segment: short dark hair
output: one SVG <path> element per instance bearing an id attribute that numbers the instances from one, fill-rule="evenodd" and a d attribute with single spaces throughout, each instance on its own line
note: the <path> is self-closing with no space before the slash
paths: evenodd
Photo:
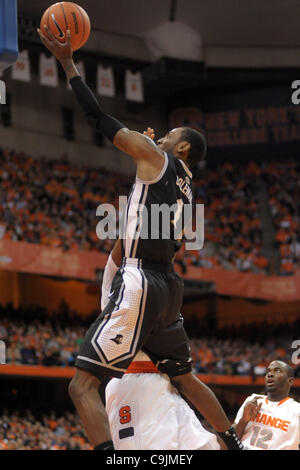
<path id="1" fill-rule="evenodd" d="M 181 140 L 184 140 L 190 143 L 191 147 L 188 157 L 187 162 L 188 166 L 191 168 L 197 165 L 201 161 L 205 158 L 207 147 L 206 139 L 203 133 L 189 127 L 183 127 L 182 130 Z"/>
<path id="2" fill-rule="evenodd" d="M 271 362 L 277 362 L 283 366 L 286 372 L 288 377 L 290 378 L 290 377 L 294 378 L 294 369 L 288 364 L 284 361 L 280 360 L 275 360 Z"/>
<path id="3" fill-rule="evenodd" d="M 286 369 L 288 377 L 290 377 L 294 378 L 295 374 L 294 375 L 294 370 L 290 365 L 286 364 Z"/>

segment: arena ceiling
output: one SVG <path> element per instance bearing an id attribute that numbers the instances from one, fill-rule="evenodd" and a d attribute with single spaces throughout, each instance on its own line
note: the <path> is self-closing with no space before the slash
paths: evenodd
<path id="1" fill-rule="evenodd" d="M 144 34 L 160 24 L 169 20 L 173 1 L 175 4 L 175 20 L 189 25 L 199 33 L 205 45 L 268 46 L 276 46 L 291 47 L 300 46 L 299 9 L 299 0 L 142 0 L 79 0 L 76 2 L 86 9 L 91 18 L 93 30 L 112 33 L 139 38 L 143 38 Z M 45 9 L 55 2 L 50 0 L 18 0 L 19 12 L 40 17 Z"/>

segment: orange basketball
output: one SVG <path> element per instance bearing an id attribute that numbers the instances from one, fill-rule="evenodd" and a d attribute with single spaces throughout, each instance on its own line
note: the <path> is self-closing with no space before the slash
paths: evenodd
<path id="1" fill-rule="evenodd" d="M 66 32 L 69 28 L 71 35 L 71 41 L 73 50 L 76 50 L 82 47 L 86 42 L 90 36 L 91 26 L 89 17 L 83 8 L 72 2 L 59 2 L 49 7 L 42 16 L 40 28 L 43 34 L 47 36 L 44 26 L 46 24 L 49 29 L 56 38 L 61 42 L 65 42 Z"/>

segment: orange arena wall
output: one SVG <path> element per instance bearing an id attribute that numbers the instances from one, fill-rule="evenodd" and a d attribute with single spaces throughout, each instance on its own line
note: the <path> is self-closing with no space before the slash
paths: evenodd
<path id="1" fill-rule="evenodd" d="M 290 323 L 294 321 L 299 317 L 300 307 L 300 302 L 257 302 L 246 299 L 227 297 L 217 297 L 215 300 L 215 305 L 213 308 L 210 300 L 204 300 L 183 305 L 182 310 L 182 314 L 186 320 L 190 319 L 194 317 L 200 322 L 212 314 L 216 315 L 217 327 L 221 328 L 227 325 L 232 325 L 249 324 L 255 322 L 279 322 Z"/>
<path id="2" fill-rule="evenodd" d="M 71 379 L 75 373 L 76 369 L 72 367 L 49 367 L 25 365 L 8 365 L 10 364 L 0 366 L 0 376 L 17 376 L 57 378 L 62 378 Z M 257 386 L 264 387 L 264 377 L 261 376 L 254 379 L 250 376 L 235 376 L 211 374 L 197 374 L 200 380 L 207 384 L 220 385 L 250 386 Z M 300 387 L 300 378 L 295 378 L 293 387 Z"/>
<path id="3" fill-rule="evenodd" d="M 237 324 L 267 321 L 265 322 L 284 322 L 286 323 L 295 321 L 299 317 L 300 307 L 300 302 L 258 302 L 240 298 L 234 298 L 218 297 L 216 301 L 217 321 L 219 329 L 228 324 Z"/>
<path id="4" fill-rule="evenodd" d="M 51 311 L 57 311 L 62 299 L 67 303 L 70 309 L 75 311 L 82 315 L 87 315 L 94 311 L 99 309 L 100 301 L 99 293 L 100 291 L 100 286 L 92 286 L 85 282 L 74 281 L 70 280 L 66 281 L 58 280 L 36 275 L 12 272 L 0 270 L 0 304 L 5 305 L 10 302 L 16 307 L 20 305 L 38 305 L 46 308 Z"/>
<path id="5" fill-rule="evenodd" d="M 20 305 L 39 305 L 53 311 L 57 311 L 62 300 L 66 302 L 71 310 L 75 311 L 82 315 L 88 315 L 94 311 L 100 311 L 100 282 L 90 283 L 72 280 L 65 281 L 37 275 L 0 270 L 0 304 L 5 305 L 11 302 L 16 308 Z M 275 302 L 255 301 L 244 298 L 220 297 L 213 298 L 205 298 L 199 301 L 184 304 L 182 310 L 183 315 L 187 320 L 195 316 L 199 322 L 213 313 L 216 317 L 219 328 L 227 324 L 235 324 L 265 321 L 277 321 L 292 322 L 299 316 L 300 302 Z"/>
<path id="6" fill-rule="evenodd" d="M 11 271 L 39 274 L 91 281 L 96 280 L 96 269 L 104 269 L 107 255 L 97 252 L 91 252 L 75 251 L 65 252 L 61 249 L 45 246 L 5 240 L 1 240 L 0 245 L 0 268 Z M 263 274 L 243 273 L 236 271 L 228 271 L 221 268 L 198 268 L 191 266 L 183 278 L 210 281 L 215 282 L 217 295 L 237 297 L 252 298 L 283 302 L 300 301 L 300 275 L 284 277 L 261 275 Z M 179 271 L 178 265 L 174 267 Z"/>

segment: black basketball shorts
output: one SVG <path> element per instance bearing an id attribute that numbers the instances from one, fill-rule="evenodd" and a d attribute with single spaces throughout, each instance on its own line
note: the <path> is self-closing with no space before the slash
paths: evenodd
<path id="1" fill-rule="evenodd" d="M 100 379 L 107 375 L 119 378 L 123 375 L 139 350 L 144 350 L 161 372 L 165 373 L 172 377 L 190 372 L 192 364 L 188 339 L 183 326 L 183 319 L 180 313 L 183 297 L 183 281 L 174 271 L 171 265 L 159 265 L 134 258 L 125 258 L 121 267 L 117 272 L 112 283 L 110 300 L 106 307 L 89 329 L 82 344 L 75 363 L 76 367 L 87 370 Z"/>

